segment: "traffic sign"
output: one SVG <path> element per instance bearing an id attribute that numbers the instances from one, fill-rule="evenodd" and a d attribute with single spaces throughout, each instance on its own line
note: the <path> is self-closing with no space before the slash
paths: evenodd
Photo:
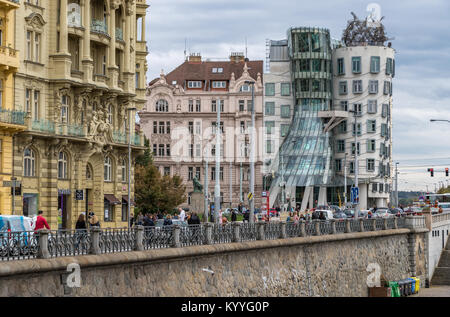
<path id="1" fill-rule="evenodd" d="M 253 198 L 253 195 L 254 194 L 250 193 L 248 195 L 248 199 L 250 202 Z"/>
<path id="2" fill-rule="evenodd" d="M 357 187 L 352 187 L 351 190 L 351 200 L 353 204 L 355 204 L 359 203 L 359 188 Z"/>

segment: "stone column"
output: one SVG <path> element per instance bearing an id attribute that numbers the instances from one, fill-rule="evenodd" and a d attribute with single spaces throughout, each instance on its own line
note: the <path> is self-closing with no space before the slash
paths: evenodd
<path id="1" fill-rule="evenodd" d="M 280 235 L 280 239 L 286 239 L 287 237 L 286 226 L 286 222 L 284 221 L 280 223 L 281 230 Z"/>
<path id="2" fill-rule="evenodd" d="M 213 244 L 212 237 L 212 223 L 206 223 L 204 224 L 205 230 L 205 245 L 211 245 Z"/>
<path id="3" fill-rule="evenodd" d="M 131 66 L 130 52 L 131 36 L 130 31 L 131 25 L 130 27 L 131 21 L 131 15 L 128 14 L 128 11 L 125 16 L 125 28 L 123 38 L 124 42 L 125 40 L 124 62 L 124 72 L 126 73 L 130 72 Z"/>
<path id="4" fill-rule="evenodd" d="M 306 224 L 304 220 L 301 220 L 299 224 L 300 226 L 300 237 L 306 237 Z"/>
<path id="5" fill-rule="evenodd" d="M 376 224 L 377 221 L 376 218 L 373 218 L 372 221 L 372 231 L 377 231 Z"/>
<path id="6" fill-rule="evenodd" d="M 173 228 L 173 239 L 171 247 L 175 248 L 179 248 L 181 247 L 180 238 L 180 227 L 178 225 L 174 225 Z"/>
<path id="7" fill-rule="evenodd" d="M 36 256 L 40 259 L 48 259 L 51 257 L 48 248 L 48 236 L 50 232 L 49 230 L 45 229 L 40 229 L 42 230 L 38 230 L 39 239 L 38 241 L 39 245 L 38 256 Z"/>
<path id="8" fill-rule="evenodd" d="M 145 27 L 146 22 L 145 19 L 145 15 L 143 15 L 142 18 L 142 26 L 141 24 L 142 29 L 141 34 L 142 36 L 141 41 L 144 42 L 146 38 Z"/>
<path id="9" fill-rule="evenodd" d="M 101 254 L 100 243 L 100 237 L 101 229 L 97 227 L 93 227 L 90 229 L 91 243 L 90 254 L 98 255 Z"/>
<path id="10" fill-rule="evenodd" d="M 265 240 L 265 231 L 264 233 L 265 226 L 265 222 L 258 222 L 257 224 L 256 222 L 257 236 L 257 240 Z"/>
<path id="11" fill-rule="evenodd" d="M 383 230 L 388 230 L 388 225 L 387 218 L 383 218 Z"/>
<path id="12" fill-rule="evenodd" d="M 315 234 L 316 236 L 320 236 L 321 235 L 320 226 L 321 221 L 319 220 L 315 220 L 314 222 Z"/>
<path id="13" fill-rule="evenodd" d="M 336 234 L 337 234 L 336 225 L 336 219 L 332 219 L 330 220 L 331 222 L 331 231 L 333 235 Z"/>
<path id="14" fill-rule="evenodd" d="M 137 226 L 131 230 L 135 230 L 135 245 L 133 249 L 136 251 L 143 251 L 144 249 L 143 245 L 144 235 L 144 227 L 142 226 Z"/>
<path id="15" fill-rule="evenodd" d="M 364 228 L 364 220 L 363 218 L 359 218 L 359 230 L 360 232 L 364 232 L 365 231 Z"/>
<path id="16" fill-rule="evenodd" d="M 345 233 L 351 233 L 351 219 L 345 219 Z"/>
<path id="17" fill-rule="evenodd" d="M 112 67 L 116 67 L 116 63 L 115 59 L 116 55 L 115 53 L 116 47 L 116 31 L 115 20 L 116 4 L 112 3 L 111 2 L 109 16 L 109 25 L 110 31 L 109 29 L 109 34 L 111 38 L 110 40 L 109 53 L 109 66 Z"/>
<path id="18" fill-rule="evenodd" d="M 90 0 L 84 0 L 84 5 L 83 10 L 84 14 L 83 18 L 83 22 L 85 30 L 83 40 L 83 55 L 82 61 L 84 76 L 84 81 L 88 82 L 92 81 L 93 71 L 93 61 L 91 57 L 90 40 L 91 25 L 92 21 L 91 12 L 91 4 Z"/>
<path id="19" fill-rule="evenodd" d="M 67 14 L 68 16 L 67 7 L 67 0 L 61 0 L 60 3 L 61 4 L 60 11 L 60 32 L 59 37 L 60 53 L 67 54 L 68 54 L 68 35 Z"/>
<path id="20" fill-rule="evenodd" d="M 398 229 L 398 218 L 396 217 L 394 217 L 394 229 Z"/>
<path id="21" fill-rule="evenodd" d="M 232 238 L 232 242 L 236 243 L 239 242 L 240 242 L 240 230 L 241 224 L 236 222 L 233 222 L 232 225 L 233 234 Z"/>

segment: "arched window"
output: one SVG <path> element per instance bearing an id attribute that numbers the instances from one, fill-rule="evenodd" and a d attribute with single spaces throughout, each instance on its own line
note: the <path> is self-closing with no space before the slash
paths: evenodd
<path id="1" fill-rule="evenodd" d="M 86 179 L 88 180 L 92 180 L 92 174 L 93 176 L 92 169 L 92 168 L 90 164 L 87 164 L 86 167 Z"/>
<path id="2" fill-rule="evenodd" d="M 127 162 L 125 158 L 121 160 L 121 170 L 122 178 L 122 182 L 126 182 L 128 180 L 127 169 Z"/>
<path id="3" fill-rule="evenodd" d="M 61 179 L 67 179 L 68 173 L 67 174 L 68 168 L 67 154 L 65 152 L 61 152 L 59 153 L 58 164 L 58 178 Z"/>
<path id="4" fill-rule="evenodd" d="M 108 155 L 106 158 L 105 156 L 104 167 L 104 181 L 111 181 L 112 177 L 112 161 L 110 157 Z"/>
<path id="5" fill-rule="evenodd" d="M 167 100 L 161 99 L 156 102 L 156 112 L 168 112 L 168 102 L 166 101 Z"/>
<path id="6" fill-rule="evenodd" d="M 27 177 L 34 177 L 35 175 L 35 164 L 36 160 L 35 158 L 35 154 L 33 150 L 29 148 L 26 148 L 24 152 L 24 164 L 23 169 L 24 167 L 24 173 L 23 175 Z"/>
<path id="7" fill-rule="evenodd" d="M 68 123 L 69 121 L 69 97 L 65 95 L 64 94 L 61 98 L 61 123 Z"/>
<path id="8" fill-rule="evenodd" d="M 245 84 L 240 87 L 240 92 L 251 92 L 251 90 L 250 85 Z"/>

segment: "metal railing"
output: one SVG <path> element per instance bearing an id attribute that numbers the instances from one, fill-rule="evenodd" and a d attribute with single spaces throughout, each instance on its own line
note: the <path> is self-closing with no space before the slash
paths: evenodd
<path id="1" fill-rule="evenodd" d="M 91 24 L 91 32 L 95 32 L 107 35 L 109 36 L 108 32 L 107 27 L 106 21 L 100 20 L 92 19 Z"/>
<path id="2" fill-rule="evenodd" d="M 102 254 L 157 249 L 232 243 L 259 240 L 270 240 L 350 233 L 355 232 L 365 232 L 403 228 L 414 229 L 426 228 L 425 217 L 419 217 L 330 220 L 321 221 L 321 220 L 290 222 L 270 222 L 214 224 L 208 223 L 199 225 L 181 226 L 147 227 L 138 226 L 130 229 L 126 228 L 109 229 L 92 228 L 88 230 L 61 230 L 55 231 L 41 230 L 37 232 L 0 232 L 0 261 L 22 260 L 36 258 L 50 258 L 91 254 Z"/>
<path id="3" fill-rule="evenodd" d="M 32 122 L 32 130 L 35 131 L 50 133 L 55 133 L 55 123 L 51 121 L 43 120 L 36 120 Z"/>
<path id="4" fill-rule="evenodd" d="M 13 111 L 6 109 L 0 109 L 0 122 L 11 124 L 24 125 L 25 123 L 25 119 L 26 113 L 21 111 Z"/>
<path id="5" fill-rule="evenodd" d="M 123 30 L 120 28 L 115 27 L 117 28 L 115 28 L 116 40 L 120 40 L 123 41 Z"/>

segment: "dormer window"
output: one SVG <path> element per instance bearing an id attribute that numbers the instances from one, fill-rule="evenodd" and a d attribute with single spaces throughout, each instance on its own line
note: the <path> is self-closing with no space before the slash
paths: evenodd
<path id="1" fill-rule="evenodd" d="M 177 85 L 177 81 L 173 80 L 175 81 L 172 81 L 172 85 Z"/>
<path id="2" fill-rule="evenodd" d="M 216 89 L 217 88 L 226 88 L 226 82 L 224 81 L 213 81 L 212 84 L 212 88 Z"/>
<path id="3" fill-rule="evenodd" d="M 251 90 L 250 91 L 250 86 L 248 85 L 243 85 L 242 87 L 241 85 L 240 92 L 250 92 Z"/>
<path id="4" fill-rule="evenodd" d="M 200 81 L 188 81 L 188 88 L 202 88 L 202 82 Z"/>
<path id="5" fill-rule="evenodd" d="M 223 68 L 212 68 L 212 73 L 223 73 Z"/>

